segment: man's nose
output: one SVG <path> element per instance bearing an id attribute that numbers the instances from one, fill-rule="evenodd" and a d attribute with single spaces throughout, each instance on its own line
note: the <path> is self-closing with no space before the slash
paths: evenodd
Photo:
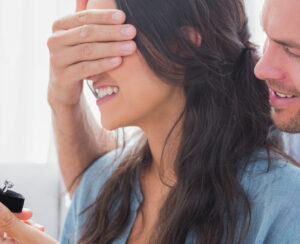
<path id="1" fill-rule="evenodd" d="M 283 58 L 279 49 L 279 47 L 273 46 L 269 44 L 265 44 L 264 51 L 262 56 L 256 65 L 254 72 L 257 78 L 261 79 L 262 80 L 281 80 L 285 78 L 284 66 L 282 58 Z"/>

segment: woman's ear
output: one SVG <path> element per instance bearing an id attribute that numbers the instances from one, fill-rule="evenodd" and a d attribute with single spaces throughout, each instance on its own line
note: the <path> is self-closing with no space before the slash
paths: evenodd
<path id="1" fill-rule="evenodd" d="M 88 0 L 76 0 L 76 12 L 80 11 L 85 10 L 88 2 Z"/>
<path id="2" fill-rule="evenodd" d="M 181 27 L 181 30 L 183 34 L 184 34 L 187 39 L 188 39 L 198 47 L 200 47 L 202 42 L 202 37 L 200 33 L 193 27 L 189 26 L 185 26 Z"/>

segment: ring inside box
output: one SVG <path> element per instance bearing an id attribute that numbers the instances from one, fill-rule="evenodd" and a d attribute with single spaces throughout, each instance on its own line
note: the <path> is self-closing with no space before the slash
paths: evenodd
<path id="1" fill-rule="evenodd" d="M 20 194 L 16 192 L 9 190 L 8 190 L 5 192 L 4 193 L 2 189 L 0 189 L 0 202 L 4 204 L 11 212 L 17 213 L 21 213 L 24 205 L 25 198 Z"/>

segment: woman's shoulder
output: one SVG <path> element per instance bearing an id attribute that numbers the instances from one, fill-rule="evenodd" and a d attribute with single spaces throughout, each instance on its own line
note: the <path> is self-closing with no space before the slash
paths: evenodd
<path id="1" fill-rule="evenodd" d="M 251 208 L 251 225 L 249 230 L 250 234 L 250 243 L 296 243 L 291 241 L 296 239 L 300 240 L 300 210 L 299 206 L 300 200 L 300 168 L 279 154 L 273 153 L 270 154 L 270 163 L 268 160 L 267 153 L 263 152 L 258 152 L 252 157 L 250 162 L 245 169 L 243 174 L 242 183 L 248 196 Z"/>
<path id="2" fill-rule="evenodd" d="M 79 184 L 74 194 L 74 198 L 78 200 L 83 200 L 83 204 L 86 205 L 91 204 L 97 197 L 99 192 L 106 182 L 111 176 L 114 171 L 119 165 L 124 157 L 124 155 L 128 152 L 128 148 L 122 149 L 123 148 L 118 148 L 103 155 L 97 159 L 87 168 L 83 174 Z"/>
<path id="3" fill-rule="evenodd" d="M 61 240 L 60 243 L 76 243 L 79 237 L 85 221 L 88 216 L 88 212 L 81 213 L 86 209 L 96 200 L 99 193 L 106 182 L 111 176 L 114 171 L 119 165 L 124 157 L 130 149 L 128 146 L 124 149 L 120 148 L 109 152 L 105 154 L 97 159 L 87 168 L 83 174 L 79 184 L 77 187 L 67 214 L 66 219 L 61 236 Z"/>
<path id="4" fill-rule="evenodd" d="M 123 153 L 119 148 L 106 153 L 98 158 L 87 168 L 83 174 L 80 184 L 81 186 L 84 185 L 90 184 L 91 181 L 93 185 L 97 182 L 99 182 L 99 179 L 103 179 L 102 177 L 106 178 L 109 177 L 120 162 L 121 153 Z"/>
<path id="5" fill-rule="evenodd" d="M 105 184 L 109 179 L 120 164 L 125 156 L 130 150 L 130 146 L 123 148 L 119 148 L 111 151 L 103 155 L 97 159 L 87 168 L 83 174 L 81 179 L 73 195 L 71 207 L 73 212 L 77 215 L 94 203 Z"/>

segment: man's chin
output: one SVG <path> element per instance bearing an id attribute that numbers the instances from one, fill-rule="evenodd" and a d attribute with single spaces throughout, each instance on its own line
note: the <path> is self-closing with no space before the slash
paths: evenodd
<path id="1" fill-rule="evenodd" d="M 294 116 L 293 117 L 288 114 L 286 114 L 286 111 L 276 108 L 272 108 L 272 118 L 275 125 L 282 131 L 289 133 L 300 133 L 300 112 L 298 113 Z"/>

